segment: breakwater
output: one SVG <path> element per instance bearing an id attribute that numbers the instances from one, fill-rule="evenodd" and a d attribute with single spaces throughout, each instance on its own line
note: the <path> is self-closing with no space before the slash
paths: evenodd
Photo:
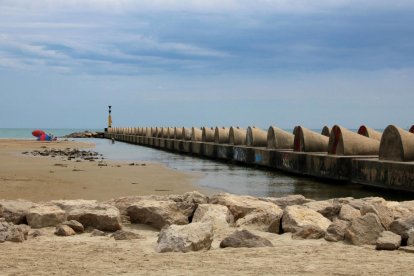
<path id="1" fill-rule="evenodd" d="M 267 130 L 251 127 L 244 129 L 237 127 L 204 127 L 200 128 L 170 127 L 147 127 L 125 128 L 116 127 L 110 128 L 104 134 L 105 138 L 131 143 L 182 154 L 267 168 L 306 176 L 350 182 L 390 189 L 408 191 L 414 191 L 414 134 L 391 124 L 382 133 L 362 125 L 356 133 L 343 127 L 336 125 L 331 128 L 324 127 L 321 134 L 300 126 L 295 127 L 292 134 L 274 126 Z"/>

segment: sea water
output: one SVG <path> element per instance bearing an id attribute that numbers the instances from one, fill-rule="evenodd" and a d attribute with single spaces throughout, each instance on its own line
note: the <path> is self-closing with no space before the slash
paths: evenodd
<path id="1" fill-rule="evenodd" d="M 414 199 L 414 193 L 388 191 L 361 185 L 332 180 L 322 181 L 315 178 L 303 177 L 274 170 L 265 170 L 248 167 L 183 155 L 117 141 L 113 143 L 107 139 L 75 139 L 75 140 L 95 143 L 96 146 L 94 150 L 102 154 L 107 159 L 117 161 L 143 162 L 160 163 L 172 169 L 197 175 L 195 184 L 201 187 L 238 194 L 268 197 L 279 197 L 294 194 L 301 194 L 308 198 L 317 199 L 325 199 L 337 197 L 353 197 L 358 198 L 372 196 L 379 196 L 389 200 L 405 200 Z M 33 129 L 0 129 L 0 138 L 13 138 L 36 139 L 30 135 Z M 45 132 L 60 136 L 74 132 L 85 131 L 85 129 L 44 129 Z"/>
<path id="2" fill-rule="evenodd" d="M 36 138 L 32 136 L 32 131 L 36 129 L 32 128 L 0 128 L 0 138 L 4 138 L 25 139 L 36 139 Z M 58 129 L 54 128 L 52 129 L 42 129 L 45 133 L 49 134 L 49 133 L 57 137 L 62 137 L 71 133 L 77 132 L 81 132 L 86 130 L 93 131 L 103 131 L 101 128 L 100 130 L 94 129 Z"/>

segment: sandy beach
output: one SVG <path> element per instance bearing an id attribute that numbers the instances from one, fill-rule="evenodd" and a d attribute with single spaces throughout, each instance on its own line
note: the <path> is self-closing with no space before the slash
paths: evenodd
<path id="1" fill-rule="evenodd" d="M 156 253 L 154 249 L 157 243 L 158 231 L 148 226 L 132 224 L 127 224 L 123 228 L 141 235 L 142 239 L 123 241 L 117 241 L 109 237 L 92 237 L 87 233 L 69 237 L 58 237 L 53 234 L 54 228 L 42 228 L 43 235 L 36 238 L 30 238 L 22 243 L 5 242 L 0 244 L 0 250 L 8 254 L 0 254 L 0 275 L 145 275 L 312 275 L 412 275 L 414 268 L 412 261 L 413 255 L 402 251 L 376 251 L 373 246 L 354 246 L 341 243 L 329 243 L 323 239 L 315 240 L 292 240 L 290 232 L 281 235 L 256 231 L 255 233 L 270 240 L 275 247 L 252 249 L 244 248 L 222 249 L 218 247 L 219 241 L 233 230 L 229 229 L 215 234 L 212 250 L 189 253 Z M 167 194 L 181 194 L 185 192 L 196 190 L 207 194 L 212 191 L 206 191 L 192 185 L 196 176 L 178 172 L 157 164 L 133 165 L 104 161 L 108 166 L 99 167 L 96 162 L 68 160 L 60 158 L 30 156 L 21 152 L 51 148 L 73 148 L 94 149 L 91 144 L 69 142 L 43 143 L 28 141 L 0 140 L 0 199 L 24 199 L 37 202 L 59 199 L 95 199 L 101 201 L 128 195 Z"/>

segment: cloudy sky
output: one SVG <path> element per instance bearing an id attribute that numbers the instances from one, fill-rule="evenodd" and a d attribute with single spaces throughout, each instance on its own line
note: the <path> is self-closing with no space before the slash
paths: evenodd
<path id="1" fill-rule="evenodd" d="M 310 128 L 319 128 L 325 125 L 340 124 L 353 129 L 364 123 L 375 128 L 383 128 L 392 123 L 405 128 L 413 124 L 412 107 L 414 100 L 414 1 L 362 0 L 208 0 L 63 0 L 0 0 L 0 127 L 105 128 L 108 104 L 113 106 L 114 126 L 148 126 L 254 125 L 266 128 L 271 124 L 287 129 L 300 124 Z"/>

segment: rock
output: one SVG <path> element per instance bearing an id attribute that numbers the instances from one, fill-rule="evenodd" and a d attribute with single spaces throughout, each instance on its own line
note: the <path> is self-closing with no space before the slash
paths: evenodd
<path id="1" fill-rule="evenodd" d="M 192 223 L 187 225 L 171 225 L 162 229 L 159 235 L 157 243 L 156 251 L 160 253 L 165 252 L 185 252 L 205 250 L 209 250 L 211 246 L 213 239 L 213 226 L 209 223 Z"/>
<path id="2" fill-rule="evenodd" d="M 93 231 L 92 229 L 91 236 L 106 236 L 106 233 L 100 230 L 96 229 L 94 229 Z"/>
<path id="3" fill-rule="evenodd" d="M 30 229 L 31 231 L 31 227 L 28 225 L 24 224 L 21 224 L 17 226 L 21 229 L 22 234 L 23 233 L 25 239 L 26 241 L 28 236 Z"/>
<path id="4" fill-rule="evenodd" d="M 410 210 L 402 206 L 401 205 L 399 202 L 393 201 L 388 201 L 384 204 L 393 212 L 394 219 L 397 219 L 410 216 L 412 213 Z"/>
<path id="5" fill-rule="evenodd" d="M 390 225 L 394 220 L 394 214 L 392 210 L 385 205 L 380 203 L 375 203 L 371 204 L 364 204 L 360 210 L 362 216 L 368 213 L 372 213 L 376 214 L 379 218 L 384 228 L 388 230 L 390 226 Z"/>
<path id="6" fill-rule="evenodd" d="M 385 230 L 380 221 L 377 215 L 369 213 L 361 217 L 358 217 L 352 220 L 350 225 L 345 232 L 345 240 L 350 243 L 356 245 L 371 244 L 375 244 L 377 240 L 381 233 Z"/>
<path id="7" fill-rule="evenodd" d="M 62 224 L 57 226 L 55 231 L 55 235 L 60 236 L 69 236 L 76 235 L 75 231 L 70 227 L 67 225 L 62 225 Z"/>
<path id="8" fill-rule="evenodd" d="M 172 201 L 161 201 L 145 200 L 141 200 L 141 201 L 127 208 L 127 212 L 129 216 L 132 223 L 140 223 L 149 225 L 157 229 L 162 229 L 164 226 L 173 224 L 182 225 L 189 223 L 188 216 L 186 216 L 176 203 Z"/>
<path id="9" fill-rule="evenodd" d="M 141 239 L 144 237 L 140 235 L 132 232 L 121 230 L 119 230 L 115 232 L 110 236 L 112 237 L 116 240 L 128 240 L 137 239 Z"/>
<path id="10" fill-rule="evenodd" d="M 407 242 L 407 246 L 414 246 L 414 228 L 411 228 L 411 229 L 407 231 L 407 235 L 408 237 Z"/>
<path id="11" fill-rule="evenodd" d="M 22 228 L 17 225 L 5 221 L 1 221 L 0 224 L 0 243 L 7 241 L 16 242 L 22 242 L 25 240 L 25 236 Z"/>
<path id="12" fill-rule="evenodd" d="M 292 234 L 292 238 L 295 239 L 319 239 L 324 237 L 326 232 L 326 231 L 322 229 L 317 226 L 313 225 L 307 225 L 303 227 L 298 231 Z"/>
<path id="13" fill-rule="evenodd" d="M 401 244 L 401 236 L 389 231 L 385 231 L 380 234 L 380 236 L 376 242 L 376 249 L 379 250 L 395 250 L 399 248 Z"/>
<path id="14" fill-rule="evenodd" d="M 280 219 L 284 212 L 275 204 L 267 201 L 260 200 L 257 198 L 249 196 L 239 196 L 225 193 L 221 193 L 212 197 L 209 202 L 213 204 L 217 204 L 227 206 L 236 221 L 236 226 L 241 227 L 241 226 L 253 229 L 272 232 L 279 233 L 280 223 Z"/>
<path id="15" fill-rule="evenodd" d="M 233 233 L 222 240 L 220 244 L 220 248 L 232 247 L 235 248 L 245 247 L 249 248 L 260 247 L 271 247 L 273 246 L 271 242 L 269 240 L 262 237 L 256 235 L 252 233 L 247 230 L 243 229 L 244 230 L 237 230 Z"/>
<path id="16" fill-rule="evenodd" d="M 62 223 L 62 225 L 66 225 L 70 227 L 77 233 L 83 233 L 84 231 L 84 226 L 82 224 L 75 220 L 69 220 L 71 221 L 66 221 Z"/>
<path id="17" fill-rule="evenodd" d="M 319 228 L 324 231 L 328 228 L 331 223 L 331 221 L 323 216 L 319 213 L 306 207 L 302 206 L 297 206 L 288 206 L 284 211 L 282 219 L 282 227 L 284 232 L 290 232 L 294 233 L 304 228 L 309 226 L 313 226 Z"/>
<path id="18" fill-rule="evenodd" d="M 349 227 L 350 223 L 349 221 L 339 220 L 341 219 L 337 219 L 327 228 L 325 236 L 325 240 L 332 242 L 336 242 L 344 240 L 345 230 Z"/>
<path id="19" fill-rule="evenodd" d="M 233 216 L 227 207 L 222 205 L 208 204 L 199 204 L 194 214 L 192 221 L 193 222 L 211 223 L 215 229 L 216 228 L 226 227 L 235 222 Z"/>
<path id="20" fill-rule="evenodd" d="M 119 210 L 115 207 L 111 205 L 102 203 L 98 203 L 92 200 L 63 200 L 59 201 L 53 201 L 53 203 L 57 205 L 67 212 L 67 220 L 75 220 L 81 223 L 85 227 L 91 226 L 92 227 L 104 231 L 115 231 L 121 229 L 121 219 Z"/>
<path id="21" fill-rule="evenodd" d="M 38 237 L 43 235 L 43 233 L 39 230 L 37 229 L 29 233 L 29 237 L 34 238 Z"/>
<path id="22" fill-rule="evenodd" d="M 361 214 L 359 210 L 353 207 L 349 204 L 346 204 L 342 205 L 338 218 L 342 220 L 348 221 L 352 221 L 354 219 L 361 216 Z"/>
<path id="23" fill-rule="evenodd" d="M 58 225 L 66 220 L 66 212 L 56 205 L 46 204 L 44 205 L 35 205 L 29 209 L 26 216 L 28 224 L 33 228 L 38 228 L 49 227 Z"/>
<path id="24" fill-rule="evenodd" d="M 280 233 L 280 224 L 283 213 L 283 210 L 276 205 L 272 206 L 272 207 L 265 210 L 259 210 L 253 211 L 249 213 L 242 218 L 238 219 L 236 223 L 236 227 L 242 227 L 256 230 L 269 232 L 274 233 Z"/>
<path id="25" fill-rule="evenodd" d="M 313 200 L 305 198 L 303 195 L 289 195 L 285 197 L 276 198 L 270 197 L 263 197 L 259 198 L 260 200 L 273 203 L 277 205 L 282 209 L 284 209 L 288 206 L 297 205 L 302 205 L 306 203 L 312 202 Z"/>
<path id="26" fill-rule="evenodd" d="M 410 201 L 404 201 L 400 202 L 400 206 L 404 208 L 409 210 L 410 212 L 414 212 L 414 200 Z"/>
<path id="27" fill-rule="evenodd" d="M 34 205 L 32 202 L 23 200 L 0 200 L 0 205 L 2 206 L 3 212 L 2 216 L 7 220 L 5 221 L 11 222 L 15 224 L 23 224 L 27 222 L 26 219 L 26 215 L 28 210 Z"/>
<path id="28" fill-rule="evenodd" d="M 0 218 L 3 218 L 4 207 L 0 204 Z"/>
<path id="29" fill-rule="evenodd" d="M 408 235 L 408 231 L 413 228 L 414 228 L 414 215 L 411 215 L 413 216 L 398 219 L 393 221 L 390 225 L 390 231 L 401 236 L 403 241 L 403 242 L 407 241 L 409 237 Z"/>
<path id="30" fill-rule="evenodd" d="M 303 206 L 305 206 L 321 214 L 330 220 L 338 216 L 341 209 L 341 204 L 337 203 L 332 200 L 327 200 L 323 201 L 315 201 L 303 204 Z"/>

